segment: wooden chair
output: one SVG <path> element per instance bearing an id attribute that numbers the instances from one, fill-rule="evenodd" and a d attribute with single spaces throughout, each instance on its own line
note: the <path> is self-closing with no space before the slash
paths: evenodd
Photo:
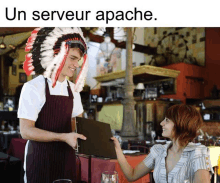
<path id="1" fill-rule="evenodd" d="M 8 154 L 21 160 L 23 165 L 24 162 L 24 158 L 25 146 L 27 142 L 27 140 L 19 138 L 13 138 L 10 143 L 9 148 L 7 152 L 7 154 Z"/>
<path id="2" fill-rule="evenodd" d="M 219 137 L 215 140 L 214 145 L 215 146 L 220 146 L 220 137 Z"/>
<path id="3" fill-rule="evenodd" d="M 213 166 L 214 174 L 211 179 L 211 183 L 219 183 L 220 181 L 220 180 L 217 179 L 219 179 L 218 172 L 217 172 L 219 167 L 217 166 L 215 166 L 214 168 Z"/>
<path id="4" fill-rule="evenodd" d="M 155 183 L 153 176 L 153 172 L 151 172 L 149 173 L 150 177 L 150 183 Z"/>
<path id="5" fill-rule="evenodd" d="M 20 176 L 20 183 L 23 183 L 24 181 L 24 171 L 23 166 L 24 160 L 25 146 L 27 142 L 27 140 L 26 139 L 18 138 L 12 138 L 10 143 L 9 148 L 7 152 L 7 154 L 17 158 L 21 160 L 22 166 Z"/>
<path id="6" fill-rule="evenodd" d="M 5 174 L 3 173 L 5 173 L 8 166 L 9 165 L 10 157 L 8 154 L 6 158 L 0 158 L 1 161 L 4 162 L 4 166 L 2 167 L 0 166 L 1 173 Z"/>
<path id="7" fill-rule="evenodd" d="M 149 153 L 149 147 L 146 146 L 146 142 L 143 140 L 140 141 L 136 140 L 137 141 L 132 140 L 128 140 L 128 150 L 140 150 L 140 152 L 147 154 Z"/>
<path id="8" fill-rule="evenodd" d="M 215 145 L 215 141 L 212 139 L 208 139 L 205 141 L 205 145 L 208 146 L 214 146 Z"/>

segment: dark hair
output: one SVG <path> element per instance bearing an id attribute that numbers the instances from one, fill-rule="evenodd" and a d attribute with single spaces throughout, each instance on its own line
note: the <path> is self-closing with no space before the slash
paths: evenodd
<path id="1" fill-rule="evenodd" d="M 62 42 L 65 41 L 67 42 L 70 41 L 70 45 L 69 43 L 70 48 L 79 48 L 82 53 L 82 56 L 86 51 L 86 44 L 80 35 L 80 34 L 75 33 L 73 34 L 68 34 L 64 35 L 57 40 L 53 48 L 54 52 L 55 52 L 55 54 L 59 53 L 61 45 Z M 79 43 L 74 43 L 76 42 L 71 43 L 71 40 L 78 40 Z"/>
<path id="2" fill-rule="evenodd" d="M 82 57 L 85 52 L 85 49 L 81 44 L 77 43 L 71 43 L 70 48 L 79 48 L 80 52 L 80 56 Z"/>
<path id="3" fill-rule="evenodd" d="M 203 124 L 203 121 L 199 111 L 194 107 L 189 105 L 182 104 L 178 104 L 172 106 L 166 111 L 165 116 L 171 120 L 172 120 L 174 124 L 173 133 L 173 139 L 176 140 L 178 139 L 179 145 L 182 147 L 184 147 L 198 135 L 197 133 Z"/>

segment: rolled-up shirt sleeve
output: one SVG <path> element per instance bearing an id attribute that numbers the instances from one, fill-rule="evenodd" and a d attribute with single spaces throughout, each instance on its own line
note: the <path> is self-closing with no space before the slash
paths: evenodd
<path id="1" fill-rule="evenodd" d="M 38 117 L 39 112 L 41 108 L 41 104 L 42 98 L 39 93 L 37 89 L 34 85 L 31 85 L 27 83 L 25 83 L 22 89 L 19 101 L 19 106 L 17 116 L 18 114 L 18 118 L 22 118 L 27 119 L 34 121 L 36 121 Z"/>
<path id="2" fill-rule="evenodd" d="M 154 169 L 155 165 L 155 159 L 157 155 L 157 152 L 155 148 L 156 148 L 155 145 L 151 147 L 150 152 L 147 156 L 143 161 L 146 166 L 150 169 Z"/>
<path id="3" fill-rule="evenodd" d="M 83 111 L 83 106 L 81 101 L 81 97 L 79 93 L 78 92 L 74 92 L 74 107 L 73 108 L 72 117 L 75 117 L 83 113 L 84 109 Z"/>

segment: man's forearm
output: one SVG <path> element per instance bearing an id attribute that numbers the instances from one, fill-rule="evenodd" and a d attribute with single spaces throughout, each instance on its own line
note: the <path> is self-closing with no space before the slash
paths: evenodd
<path id="1" fill-rule="evenodd" d="M 29 127 L 29 128 L 23 131 L 23 133 L 21 130 L 21 134 L 24 139 L 38 141 L 43 142 L 60 141 L 65 141 L 65 133 L 56 133 L 44 130 L 34 127 Z"/>

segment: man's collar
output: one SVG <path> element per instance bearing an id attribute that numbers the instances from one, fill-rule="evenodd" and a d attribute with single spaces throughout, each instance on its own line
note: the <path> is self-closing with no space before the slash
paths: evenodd
<path id="1" fill-rule="evenodd" d="M 57 80 L 58 85 L 59 84 L 66 84 L 67 86 L 67 81 L 66 76 L 63 82 L 60 82 Z M 45 77 L 48 79 L 49 83 L 53 83 L 52 82 L 51 78 Z"/>

